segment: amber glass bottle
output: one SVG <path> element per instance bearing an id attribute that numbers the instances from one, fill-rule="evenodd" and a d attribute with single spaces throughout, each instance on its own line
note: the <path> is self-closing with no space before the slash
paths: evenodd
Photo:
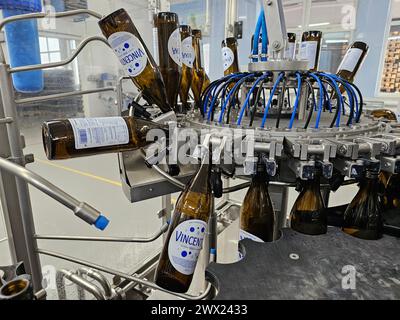
<path id="1" fill-rule="evenodd" d="M 182 105 L 184 110 L 189 110 L 190 108 L 189 103 L 188 105 L 189 93 L 193 77 L 193 67 L 194 59 L 195 55 L 193 47 L 193 40 L 191 27 L 187 25 L 182 25 L 180 26 L 182 45 L 182 63 L 183 61 L 182 70 L 182 78 L 180 92 L 180 97 Z"/>
<path id="2" fill-rule="evenodd" d="M 285 59 L 289 60 L 293 60 L 295 58 L 296 48 L 296 34 L 294 33 L 288 33 L 288 41 L 287 46 L 285 52 Z"/>
<path id="3" fill-rule="evenodd" d="M 234 73 L 238 73 L 239 71 L 238 48 L 238 43 L 237 39 L 233 37 L 230 37 L 222 41 L 222 59 L 224 70 L 224 75 L 226 76 Z"/>
<path id="4" fill-rule="evenodd" d="M 380 195 L 382 190 L 379 179 L 379 174 L 377 170 L 371 170 L 367 169 L 366 176 L 360 184 L 360 189 L 356 196 L 345 211 L 344 220 L 343 231 L 348 234 L 358 238 L 369 240 L 379 240 L 383 235 L 383 220 L 382 215 L 383 211 L 383 207 Z"/>
<path id="5" fill-rule="evenodd" d="M 277 220 L 268 190 L 269 178 L 265 170 L 265 165 L 260 165 L 255 176 L 253 177 L 251 185 L 246 195 L 242 206 L 240 218 L 241 224 L 241 238 L 253 238 L 245 235 L 249 234 L 256 237 L 265 242 L 270 242 L 276 240 L 276 234 L 275 225 Z"/>
<path id="6" fill-rule="evenodd" d="M 211 158 L 209 154 L 204 159 L 199 171 L 187 188 L 180 196 L 177 203 L 164 246 L 161 254 L 156 272 L 155 281 L 157 285 L 171 291 L 182 293 L 187 292 L 190 286 L 198 259 L 200 253 L 202 248 L 206 233 L 208 220 L 212 209 L 213 199 L 210 180 L 211 174 Z"/>
<path id="7" fill-rule="evenodd" d="M 107 118 L 84 118 L 60 120 L 49 121 L 44 123 L 42 127 L 42 135 L 44 148 L 46 155 L 49 160 L 59 160 L 100 154 L 134 150 L 152 143 L 146 140 L 147 133 L 152 129 L 162 129 L 167 137 L 168 133 L 168 127 L 146 120 L 138 119 L 131 117 L 109 117 Z"/>
<path id="8" fill-rule="evenodd" d="M 360 41 L 356 41 L 349 47 L 339 67 L 338 68 L 337 75 L 346 80 L 350 82 L 353 82 L 356 75 L 367 55 L 369 50 L 369 46 L 365 43 Z"/>
<path id="9" fill-rule="evenodd" d="M 160 70 L 146 46 L 127 12 L 123 9 L 120 9 L 105 17 L 99 21 L 100 28 L 107 39 L 112 49 L 119 59 L 124 69 L 141 92 L 145 100 L 150 104 L 155 104 L 165 113 L 172 110 L 167 100 L 165 87 Z"/>
<path id="10" fill-rule="evenodd" d="M 179 28 L 179 19 L 177 14 L 172 12 L 160 12 L 156 17 L 154 23 L 157 29 L 158 41 L 159 65 L 166 89 L 168 102 L 177 112 L 176 108 L 182 74 L 182 63 L 181 40 L 181 36 Z"/>
<path id="11" fill-rule="evenodd" d="M 318 69 L 322 39 L 322 32 L 318 31 L 308 31 L 303 33 L 302 37 L 302 41 L 300 49 L 300 56 L 302 60 L 308 60 L 309 62 L 308 69 L 311 71 L 317 71 Z"/>
<path id="12" fill-rule="evenodd" d="M 309 181 L 303 182 L 303 188 L 295 203 L 291 212 L 290 220 L 291 222 L 291 228 L 301 233 L 312 235 L 316 235 L 325 234 L 327 231 L 327 218 L 325 210 L 325 206 L 323 200 L 320 189 L 320 173 L 318 169 L 314 179 Z"/>

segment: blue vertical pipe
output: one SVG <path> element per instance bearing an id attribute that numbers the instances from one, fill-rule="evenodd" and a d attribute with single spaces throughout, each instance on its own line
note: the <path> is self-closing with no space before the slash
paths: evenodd
<path id="1" fill-rule="evenodd" d="M 28 65 L 41 64 L 40 51 L 38 29 L 36 20 L 24 20 L 10 23 L 5 26 L 5 30 L 6 42 L 9 54 L 11 67 L 19 67 Z M 25 93 L 32 93 L 42 91 L 44 86 L 43 74 L 42 70 L 17 73 L 13 74 L 13 83 L 16 90 Z M 40 0 L 0 0 L 0 7 L 2 10 L 4 18 L 41 11 L 42 7 Z"/>

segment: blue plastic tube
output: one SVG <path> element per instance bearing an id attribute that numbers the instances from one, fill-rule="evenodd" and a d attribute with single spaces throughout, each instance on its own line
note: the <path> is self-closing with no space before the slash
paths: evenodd
<path id="1" fill-rule="evenodd" d="M 252 77 L 254 77 L 255 74 L 249 74 L 240 79 L 230 91 L 227 97 L 226 98 L 221 110 L 221 113 L 219 119 L 219 123 L 222 123 L 225 111 L 228 104 L 232 95 L 240 85 L 241 85 L 248 79 Z"/>
<path id="2" fill-rule="evenodd" d="M 289 125 L 289 129 L 292 129 L 293 127 L 293 126 L 297 111 L 299 102 L 300 101 L 301 89 L 302 82 L 300 74 L 297 71 L 296 76 L 298 81 L 298 85 L 297 89 L 296 98 L 292 114 Z"/>
<path id="3" fill-rule="evenodd" d="M 316 80 L 319 86 L 319 94 L 320 92 L 318 111 L 315 127 L 315 129 L 318 129 L 323 109 L 324 96 L 323 85 L 321 81 L 315 74 L 311 73 L 309 75 L 314 79 Z"/>
<path id="4" fill-rule="evenodd" d="M 277 88 L 281 81 L 284 76 L 284 73 L 281 73 L 278 77 L 271 92 L 269 100 L 267 104 L 264 112 L 264 116 L 262 121 L 261 128 L 264 128 L 266 123 L 267 118 L 270 106 L 271 106 L 272 100 L 276 91 Z"/>
<path id="5" fill-rule="evenodd" d="M 267 78 L 269 75 L 270 74 L 266 74 L 257 79 L 257 80 L 252 87 L 247 95 L 245 102 L 242 108 L 241 108 L 237 123 L 237 125 L 241 125 L 241 122 L 244 115 L 246 109 L 250 100 L 252 94 L 260 82 Z M 262 90 L 262 88 L 259 89 Z"/>

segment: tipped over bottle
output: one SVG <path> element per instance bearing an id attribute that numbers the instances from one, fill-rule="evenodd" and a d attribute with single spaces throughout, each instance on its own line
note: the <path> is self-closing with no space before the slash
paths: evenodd
<path id="1" fill-rule="evenodd" d="M 191 87 L 193 94 L 196 107 L 202 112 L 201 103 L 201 94 L 207 87 L 211 83 L 205 71 L 204 67 L 203 54 L 202 39 L 202 35 L 201 30 L 195 29 L 192 30 L 193 40 L 193 46 L 195 55 L 192 84 Z"/>
<path id="2" fill-rule="evenodd" d="M 81 118 L 47 121 L 42 125 L 42 136 L 43 144 L 46 155 L 49 160 L 60 160 L 101 154 L 135 150 L 150 144 L 152 142 L 147 140 L 147 135 L 150 130 L 155 129 L 160 129 L 168 136 L 169 131 L 167 126 L 160 125 L 151 121 L 139 119 L 132 117 L 109 117 L 105 118 Z"/>
<path id="3" fill-rule="evenodd" d="M 193 66 L 195 55 L 193 47 L 193 40 L 191 27 L 187 25 L 181 25 L 180 28 L 181 33 L 182 49 L 182 78 L 180 92 L 180 97 L 183 109 L 187 111 L 191 108 L 188 103 L 190 89 L 193 77 Z"/>
<path id="4" fill-rule="evenodd" d="M 155 19 L 154 23 L 157 30 L 157 35 L 159 59 L 159 65 L 166 89 L 167 98 L 169 105 L 177 111 L 177 102 L 181 81 L 182 73 L 181 38 L 179 27 L 179 19 L 177 14 L 172 12 L 159 12 Z"/>
<path id="5" fill-rule="evenodd" d="M 111 47 L 123 66 L 125 71 L 131 78 L 134 83 L 142 93 L 143 97 L 150 105 L 154 104 L 158 106 L 162 112 L 166 113 L 172 110 L 167 100 L 166 90 L 159 67 L 158 67 L 135 26 L 127 12 L 123 9 L 119 9 L 99 21 L 99 26 Z"/>

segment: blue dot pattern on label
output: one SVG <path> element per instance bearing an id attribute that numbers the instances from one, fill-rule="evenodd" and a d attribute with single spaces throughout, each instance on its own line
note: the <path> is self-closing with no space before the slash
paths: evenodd
<path id="1" fill-rule="evenodd" d="M 181 39 L 180 31 L 178 27 L 171 35 L 168 41 L 168 49 L 170 56 L 175 63 L 180 66 L 182 66 Z"/>
<path id="2" fill-rule="evenodd" d="M 170 262 L 177 271 L 185 275 L 192 275 L 194 272 L 200 252 L 202 248 L 207 226 L 206 222 L 199 220 L 188 220 L 178 225 L 173 232 L 168 245 L 168 254 Z"/>
<path id="3" fill-rule="evenodd" d="M 147 65 L 148 59 L 146 52 L 143 46 L 137 37 L 132 34 L 128 32 L 117 32 L 110 36 L 108 40 L 111 47 L 130 76 L 134 77 L 140 75 L 143 71 Z"/>
<path id="4" fill-rule="evenodd" d="M 193 41 L 192 37 L 186 37 L 182 42 L 182 61 L 187 67 L 192 68 L 193 68 L 194 61 L 195 57 L 195 53 L 193 47 Z"/>
<path id="5" fill-rule="evenodd" d="M 229 48 L 228 47 L 224 47 L 223 49 L 222 47 L 222 56 L 223 60 L 224 70 L 225 71 L 230 67 L 233 65 L 234 61 L 234 55 L 233 51 Z"/>

